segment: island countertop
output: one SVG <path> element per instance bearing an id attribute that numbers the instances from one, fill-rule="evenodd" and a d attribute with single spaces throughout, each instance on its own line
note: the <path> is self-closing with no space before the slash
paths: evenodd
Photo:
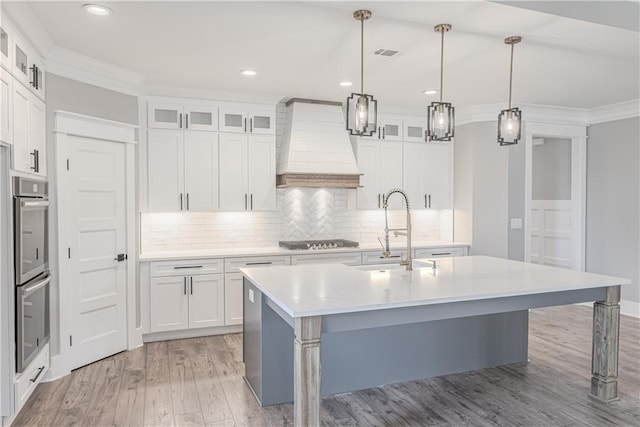
<path id="1" fill-rule="evenodd" d="M 291 317 L 302 317 L 444 303 L 594 288 L 630 284 L 629 279 L 575 271 L 485 256 L 467 256 L 463 257 L 438 258 L 436 272 L 429 266 L 422 266 L 426 259 L 415 261 L 413 272 L 402 269 L 364 271 L 340 264 L 307 265 L 261 268 L 244 268 L 240 270 L 257 288 Z"/>

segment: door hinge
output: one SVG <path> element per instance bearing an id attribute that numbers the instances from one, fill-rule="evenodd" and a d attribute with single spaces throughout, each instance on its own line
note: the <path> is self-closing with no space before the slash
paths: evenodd
<path id="1" fill-rule="evenodd" d="M 68 172 L 70 169 L 70 160 L 68 159 L 66 159 L 66 168 Z"/>
<path id="2" fill-rule="evenodd" d="M 70 346 L 73 346 L 72 335 L 70 335 L 69 338 Z"/>

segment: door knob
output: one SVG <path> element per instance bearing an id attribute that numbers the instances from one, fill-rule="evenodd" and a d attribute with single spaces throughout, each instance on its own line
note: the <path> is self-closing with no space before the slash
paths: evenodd
<path id="1" fill-rule="evenodd" d="M 118 254 L 114 260 L 121 262 L 128 259 L 128 258 L 127 254 Z"/>

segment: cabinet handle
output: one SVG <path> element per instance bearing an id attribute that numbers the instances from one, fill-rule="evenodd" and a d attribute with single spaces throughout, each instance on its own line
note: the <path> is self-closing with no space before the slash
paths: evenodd
<path id="1" fill-rule="evenodd" d="M 179 128 L 182 128 L 182 113 L 179 113 Z"/>
<path id="2" fill-rule="evenodd" d="M 380 259 L 389 258 L 401 258 L 401 255 L 390 255 L 389 257 L 379 256 Z"/>
<path id="3" fill-rule="evenodd" d="M 251 192 L 250 197 L 250 210 L 253 210 L 253 195 Z"/>
<path id="4" fill-rule="evenodd" d="M 193 277 L 190 277 L 190 294 L 193 295 Z"/>
<path id="5" fill-rule="evenodd" d="M 33 156 L 33 166 L 30 166 L 30 169 L 34 171 L 35 173 L 36 169 L 36 150 L 32 150 L 34 151 L 30 153 L 30 156 Z"/>
<path id="6" fill-rule="evenodd" d="M 247 210 L 247 193 L 245 193 L 244 198 L 245 210 Z"/>
<path id="7" fill-rule="evenodd" d="M 247 130 L 247 120 L 248 119 L 244 118 L 244 132 L 248 131 Z"/>
<path id="8" fill-rule="evenodd" d="M 378 194 L 378 208 L 380 208 L 381 207 L 380 202 L 380 194 Z"/>
<path id="9" fill-rule="evenodd" d="M 270 265 L 274 263 L 271 261 L 267 261 L 265 262 L 248 262 L 244 264 L 248 266 L 253 265 Z"/>
<path id="10" fill-rule="evenodd" d="M 189 193 L 186 193 L 186 210 L 190 210 Z"/>
<path id="11" fill-rule="evenodd" d="M 188 123 L 189 125 L 188 118 L 188 114 L 189 113 L 185 114 L 185 128 L 188 129 Z"/>
<path id="12" fill-rule="evenodd" d="M 37 67 L 38 66 L 34 65 L 33 66 L 29 68 L 31 70 L 32 74 L 32 79 L 30 82 L 30 83 L 33 87 L 37 89 Z"/>
<path id="13" fill-rule="evenodd" d="M 386 135 L 386 130 L 384 126 L 382 128 L 382 138 L 385 139 Z"/>
<path id="14" fill-rule="evenodd" d="M 187 278 L 185 277 L 183 277 L 183 294 L 186 295 L 187 295 L 187 289 L 186 291 L 187 283 Z"/>
<path id="15" fill-rule="evenodd" d="M 428 207 L 431 208 L 431 196 L 429 193 L 428 198 Z"/>
<path id="16" fill-rule="evenodd" d="M 251 117 L 250 122 L 250 131 L 252 134 L 253 130 L 253 120 Z"/>
<path id="17" fill-rule="evenodd" d="M 39 150 L 36 149 L 35 152 L 36 168 L 36 172 L 38 173 L 40 172 L 39 165 Z"/>
<path id="18" fill-rule="evenodd" d="M 30 382 L 34 383 L 42 373 L 44 371 L 45 367 L 46 366 L 43 366 L 39 368 L 38 371 L 34 377 L 30 379 Z"/>
<path id="19" fill-rule="evenodd" d="M 424 207 L 427 208 L 427 196 L 425 193 L 424 198 Z"/>
<path id="20" fill-rule="evenodd" d="M 180 209 L 182 212 L 183 208 L 183 193 L 180 193 Z"/>
<path id="21" fill-rule="evenodd" d="M 39 258 L 39 249 L 37 248 L 35 248 L 36 258 L 37 261 Z"/>
<path id="22" fill-rule="evenodd" d="M 192 265 L 190 266 L 174 266 L 173 268 L 174 270 L 185 269 L 199 269 L 204 267 L 201 265 Z"/>
<path id="23" fill-rule="evenodd" d="M 451 255 L 451 253 L 449 252 L 444 252 L 442 253 L 433 253 L 429 256 L 442 256 Z"/>

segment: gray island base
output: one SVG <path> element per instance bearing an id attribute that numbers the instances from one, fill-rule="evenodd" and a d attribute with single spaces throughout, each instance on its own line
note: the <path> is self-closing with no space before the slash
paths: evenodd
<path id="1" fill-rule="evenodd" d="M 590 301 L 594 301 L 592 396 L 607 402 L 617 399 L 617 366 L 620 284 L 629 283 L 623 279 L 477 256 L 441 260 L 437 274 L 429 268 L 412 272 L 390 271 L 383 277 L 339 265 L 316 266 L 303 266 L 262 269 L 244 269 L 244 344 L 245 380 L 262 406 L 293 402 L 295 425 L 319 425 L 321 396 L 373 387 L 382 385 L 527 361 L 528 337 L 528 309 Z"/>

